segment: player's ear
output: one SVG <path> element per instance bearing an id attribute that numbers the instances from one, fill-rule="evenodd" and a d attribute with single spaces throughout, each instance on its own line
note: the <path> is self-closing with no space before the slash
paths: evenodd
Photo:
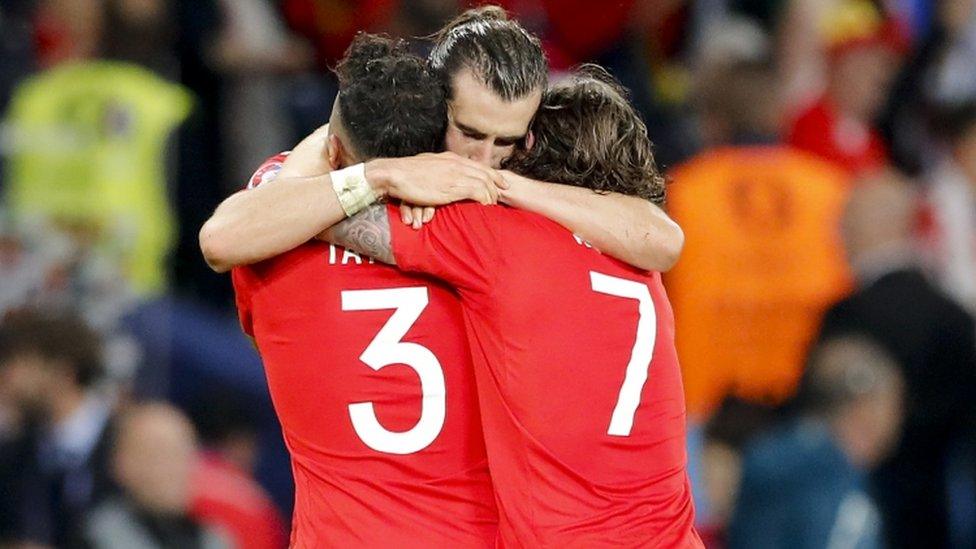
<path id="1" fill-rule="evenodd" d="M 525 150 L 531 150 L 535 143 L 535 139 L 534 134 L 531 129 L 527 133 L 525 139 Z"/>
<path id="2" fill-rule="evenodd" d="M 341 167 L 341 161 L 343 154 L 343 146 L 337 135 L 331 133 L 328 137 L 327 148 L 328 161 L 333 171 Z"/>

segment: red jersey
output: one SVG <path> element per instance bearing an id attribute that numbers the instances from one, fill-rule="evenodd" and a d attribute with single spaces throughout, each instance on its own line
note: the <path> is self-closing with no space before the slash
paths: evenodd
<path id="1" fill-rule="evenodd" d="M 244 330 L 254 337 L 263 359 L 271 395 L 291 457 L 296 491 L 292 538 L 293 547 L 493 547 L 497 534 L 497 515 L 488 469 L 470 357 L 458 299 L 450 289 L 427 278 L 405 274 L 329 244 L 312 242 L 265 262 L 233 271 L 239 313 Z M 260 169 L 256 177 L 274 170 Z"/>
<path id="2" fill-rule="evenodd" d="M 504 546 L 549 547 L 701 547 L 693 526 L 693 507 L 686 467 L 684 399 L 674 340 L 672 312 L 658 273 L 643 272 L 603 255 L 552 221 L 525 211 L 465 203 L 441 208 L 431 223 L 418 232 L 398 222 L 396 209 L 390 210 L 394 255 L 403 270 L 426 272 L 443 279 L 459 290 L 475 366 L 485 434 L 500 513 L 500 537 Z"/>

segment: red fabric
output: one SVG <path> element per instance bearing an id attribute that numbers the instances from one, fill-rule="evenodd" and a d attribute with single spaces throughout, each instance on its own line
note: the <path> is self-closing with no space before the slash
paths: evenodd
<path id="1" fill-rule="evenodd" d="M 195 492 L 191 504 L 190 515 L 202 522 L 215 525 L 228 534 L 237 549 L 280 549 L 287 546 L 288 540 L 285 524 L 270 498 L 254 480 L 235 466 L 218 455 L 208 453 L 203 456 L 195 473 L 193 485 Z"/>
<path id="2" fill-rule="evenodd" d="M 425 277 L 407 275 L 328 244 L 313 242 L 263 263 L 232 271 L 243 328 L 256 339 L 265 367 L 272 398 L 291 457 L 296 489 L 292 542 L 295 547 L 494 547 L 497 530 L 497 514 L 491 487 L 467 341 L 464 334 L 459 301 L 449 289 Z M 394 453 L 389 446 L 373 449 L 353 424 L 353 411 L 370 405 L 381 428 L 396 433 L 411 431 L 439 402 L 446 402 L 446 416 L 431 443 L 408 453 Z M 420 384 L 420 374 L 411 365 L 432 366 L 443 374 L 444 389 Z M 368 298 L 378 302 L 365 310 L 359 300 Z M 406 330 L 406 336 L 392 333 L 398 326 Z M 419 313 L 415 321 L 410 316 L 412 306 Z"/>
<path id="3" fill-rule="evenodd" d="M 827 99 L 823 98 L 798 116 L 792 125 L 789 137 L 789 141 L 792 146 L 813 153 L 839 165 L 851 173 L 859 173 L 882 167 L 888 162 L 888 149 L 878 131 L 868 127 L 854 126 L 855 131 L 866 131 L 866 139 L 856 139 L 850 127 L 845 127 L 834 108 Z M 852 125 L 857 123 L 847 122 Z"/>
<path id="4" fill-rule="evenodd" d="M 394 207 L 389 208 L 395 257 L 402 269 L 425 272 L 444 279 L 459 291 L 475 364 L 485 434 L 500 511 L 500 536 L 503 547 L 598 547 L 614 545 L 638 547 L 702 547 L 693 527 L 693 508 L 686 468 L 684 399 L 674 342 L 673 315 L 658 273 L 641 272 L 598 253 L 553 222 L 525 211 L 465 203 L 440 208 L 432 222 L 418 232 L 403 226 Z M 643 386 L 630 384 L 640 402 L 635 412 L 622 415 L 634 421 L 629 435 L 612 436 L 608 433 L 631 357 L 653 352 L 652 360 L 636 363 L 632 371 L 649 374 Z M 596 291 L 595 273 L 615 278 L 613 284 L 647 296 L 639 314 L 639 300 Z"/>
<path id="5" fill-rule="evenodd" d="M 541 0 L 545 7 L 553 36 L 563 51 L 572 56 L 579 62 L 589 60 L 603 53 L 619 40 L 625 29 L 634 6 L 634 0 L 618 0 L 611 2 L 594 2 L 590 0 Z"/>
<path id="6" fill-rule="evenodd" d="M 288 23 L 295 31 L 309 39 L 316 48 L 319 65 L 324 68 L 333 66 L 343 55 L 357 32 L 361 31 L 372 32 L 385 29 L 391 16 L 395 14 L 400 0 L 284 0 L 282 8 Z"/>
<path id="7" fill-rule="evenodd" d="M 877 27 L 876 31 L 836 41 L 828 47 L 828 55 L 834 59 L 861 48 L 881 47 L 886 48 L 897 56 L 903 56 L 911 49 L 910 33 L 903 23 L 895 19 L 888 19 Z"/>

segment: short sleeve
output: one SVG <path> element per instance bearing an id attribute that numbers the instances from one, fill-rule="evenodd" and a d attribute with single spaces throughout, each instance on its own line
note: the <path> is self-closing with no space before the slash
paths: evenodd
<path id="1" fill-rule="evenodd" d="M 487 293 L 492 286 L 499 263 L 498 258 L 502 248 L 496 225 L 490 218 L 489 208 L 473 202 L 466 202 L 440 207 L 432 221 L 417 231 L 401 221 L 397 206 L 390 204 L 388 208 L 393 251 L 398 267 L 405 271 L 422 272 L 439 278 L 460 290 Z"/>
<path id="2" fill-rule="evenodd" d="M 235 294 L 235 300 L 240 323 L 243 331 L 249 336 L 254 337 L 252 312 L 251 305 L 251 276 L 248 267 L 238 267 L 231 270 L 231 274 L 233 286 Z"/>
<path id="3" fill-rule="evenodd" d="M 246 185 L 245 189 L 252 189 L 275 179 L 282 169 L 289 152 L 282 152 L 265 160 L 249 179 Z"/>

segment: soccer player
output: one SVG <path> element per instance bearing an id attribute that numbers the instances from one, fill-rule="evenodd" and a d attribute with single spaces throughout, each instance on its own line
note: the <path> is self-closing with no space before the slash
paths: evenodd
<path id="1" fill-rule="evenodd" d="M 292 547 L 492 547 L 497 535 L 497 516 L 488 469 L 469 354 L 458 303 L 449 289 L 427 278 L 407 274 L 324 242 L 310 242 L 268 261 L 233 271 L 241 324 L 260 349 L 273 400 L 291 456 L 296 492 L 292 537 Z M 413 154 L 438 147 L 447 121 L 443 94 L 422 60 L 405 52 L 403 45 L 375 36 L 359 35 L 338 67 L 340 91 L 326 131 L 328 159 L 336 169 L 379 155 Z M 258 187 L 280 167 L 280 157 L 258 171 L 249 185 Z"/>
<path id="2" fill-rule="evenodd" d="M 641 268 L 666 271 L 675 263 L 683 245 L 683 233 L 657 206 L 647 200 L 615 193 L 597 195 L 586 189 L 522 179 L 506 183 L 492 167 L 498 167 L 503 160 L 532 140 L 528 130 L 546 84 L 548 68 L 539 41 L 497 7 L 485 7 L 467 11 L 440 32 L 428 61 L 448 96 L 448 123 L 443 143 L 450 152 L 403 158 L 375 158 L 340 177 L 332 173 L 324 154 L 326 131 L 311 135 L 285 160 L 275 184 L 236 194 L 224 201 L 200 231 L 200 243 L 206 260 L 217 271 L 226 271 L 238 265 L 255 263 L 296 247 L 347 216 L 334 189 L 348 183 L 370 199 L 390 195 L 421 206 L 438 205 L 465 198 L 488 202 L 498 201 L 545 215 L 586 238 L 603 252 Z M 407 209 L 403 220 L 419 226 L 420 218 Z M 433 214 L 429 209 L 421 214 L 428 220 Z"/>
<path id="3" fill-rule="evenodd" d="M 686 468 L 684 399 L 674 341 L 672 312 L 658 273 L 637 269 L 604 255 L 556 223 L 531 212 L 505 207 L 488 208 L 469 202 L 442 207 L 433 220 L 418 232 L 398 222 L 396 208 L 371 207 L 328 231 L 325 237 L 406 270 L 431 274 L 448 282 L 459 291 L 474 362 L 488 454 L 499 507 L 501 544 L 514 547 L 702 547 L 693 525 L 693 507 Z M 515 156 L 509 166 L 524 175 L 607 192 L 617 192 L 660 203 L 665 195 L 645 127 L 617 84 L 602 69 L 590 68 L 547 93 L 533 126 L 536 142 L 530 150 Z"/>

